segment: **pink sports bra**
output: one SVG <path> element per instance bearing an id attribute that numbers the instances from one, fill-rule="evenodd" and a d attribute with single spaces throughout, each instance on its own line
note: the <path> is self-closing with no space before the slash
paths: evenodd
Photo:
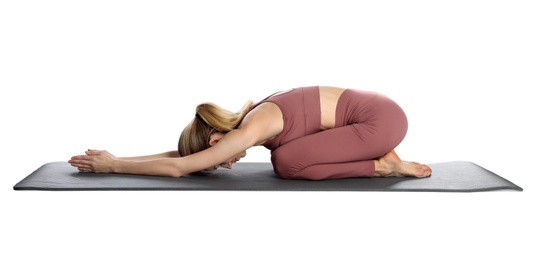
<path id="1" fill-rule="evenodd" d="M 315 133 L 321 131 L 321 118 L 320 95 L 319 86 L 303 87 L 295 88 L 287 92 L 279 92 L 271 95 L 256 104 L 253 108 L 265 102 L 271 102 L 277 105 L 280 109 L 283 115 L 283 130 L 271 140 L 263 144 L 267 148 L 272 151 L 281 146 L 297 138 Z"/>

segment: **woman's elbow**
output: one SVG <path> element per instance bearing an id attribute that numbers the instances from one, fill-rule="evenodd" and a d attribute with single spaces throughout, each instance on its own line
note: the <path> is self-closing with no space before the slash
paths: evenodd
<path id="1" fill-rule="evenodd" d="M 163 169 L 163 171 L 164 175 L 170 177 L 177 178 L 181 177 L 187 173 L 183 172 L 180 168 L 171 165 L 165 169 Z"/>
<path id="2" fill-rule="evenodd" d="M 183 176 L 183 174 L 177 172 L 173 172 L 167 175 L 170 177 L 175 178 L 179 178 Z"/>
<path id="3" fill-rule="evenodd" d="M 163 170 L 166 176 L 177 178 L 182 177 L 182 176 L 187 174 L 183 168 L 177 161 L 177 159 L 170 159 L 165 161 L 167 161 L 167 164 L 163 165 L 164 166 Z"/>
<path id="4" fill-rule="evenodd" d="M 170 177 L 177 178 L 179 178 L 187 174 L 178 169 L 171 169 L 168 173 L 167 175 Z"/>

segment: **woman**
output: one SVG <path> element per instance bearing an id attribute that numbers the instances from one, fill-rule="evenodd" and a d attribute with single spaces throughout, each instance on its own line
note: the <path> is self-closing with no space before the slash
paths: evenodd
<path id="1" fill-rule="evenodd" d="M 237 113 L 229 112 L 212 103 L 204 103 L 197 106 L 195 117 L 183 131 L 180 137 L 177 150 L 149 156 L 117 158 L 106 151 L 88 150 L 86 154 L 72 157 L 68 163 L 82 171 L 139 174 L 178 177 L 191 173 L 204 170 L 213 170 L 219 167 L 232 168 L 232 164 L 244 157 L 247 149 L 253 146 L 262 145 L 271 150 L 271 160 L 276 174 L 284 179 L 304 179 L 315 180 L 360 177 L 372 177 L 403 176 L 426 177 L 433 171 L 426 165 L 413 162 L 401 161 L 394 149 L 403 139 L 407 131 L 407 118 L 400 106 L 387 97 L 379 93 L 325 86 L 299 87 L 274 94 L 255 104 L 250 101 Z"/>

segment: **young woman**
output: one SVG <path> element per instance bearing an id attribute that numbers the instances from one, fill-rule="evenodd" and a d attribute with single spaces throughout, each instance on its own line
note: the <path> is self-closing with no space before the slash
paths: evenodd
<path id="1" fill-rule="evenodd" d="M 220 167 L 229 168 L 246 155 L 246 150 L 253 146 L 262 145 L 271 150 L 271 160 L 276 174 L 284 179 L 304 179 L 315 180 L 360 177 L 412 176 L 417 177 L 429 177 L 432 171 L 427 165 L 411 162 L 401 161 L 394 149 L 405 137 L 408 125 L 406 115 L 398 104 L 382 94 L 373 92 L 324 86 L 312 86 L 296 88 L 274 94 L 255 104 L 251 101 L 247 102 L 238 113 L 233 113 L 211 103 L 204 103 L 197 106 L 195 117 L 186 127 L 181 134 L 177 150 L 149 156 L 117 158 L 106 151 L 89 150 L 83 155 L 73 156 L 68 162 L 81 171 L 153 175 L 179 177 L 191 173 L 206 170 L 213 170 Z"/>

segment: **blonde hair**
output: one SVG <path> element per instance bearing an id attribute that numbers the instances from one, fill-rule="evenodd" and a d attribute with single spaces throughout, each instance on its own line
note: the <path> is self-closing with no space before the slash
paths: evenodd
<path id="1" fill-rule="evenodd" d="M 236 129 L 243 119 L 253 106 L 253 101 L 250 100 L 244 104 L 240 111 L 235 113 L 227 110 L 213 103 L 205 103 L 199 104 L 196 108 L 196 117 L 185 127 L 180 136 L 178 144 L 178 150 L 181 156 L 186 156 L 206 149 L 210 147 L 209 142 L 211 134 L 217 132 L 226 133 Z"/>

